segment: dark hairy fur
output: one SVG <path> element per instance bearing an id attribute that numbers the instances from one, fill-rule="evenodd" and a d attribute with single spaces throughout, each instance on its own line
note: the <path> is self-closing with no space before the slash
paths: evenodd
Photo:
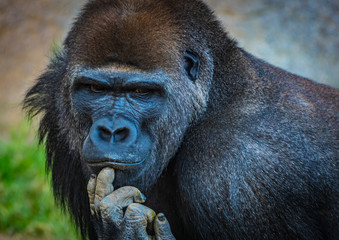
<path id="1" fill-rule="evenodd" d="M 174 77 L 167 90 L 171 103 L 169 112 L 152 127 L 157 140 L 157 149 L 153 155 L 159 167 L 139 181 L 133 182 L 148 198 L 145 204 L 158 212 L 164 212 L 177 239 L 339 239 L 339 91 L 284 71 L 256 58 L 237 46 L 236 42 L 227 35 L 206 5 L 198 0 L 177 1 L 173 0 L 95 0 L 89 2 L 80 14 L 64 43 L 63 47 L 27 94 L 24 103 L 30 117 L 40 114 L 41 118 L 39 131 L 40 141 L 46 144 L 47 169 L 51 170 L 54 193 L 57 201 L 70 212 L 83 237 L 97 238 L 91 221 L 86 187 L 90 172 L 80 157 L 81 147 L 90 126 L 88 122 L 77 113 L 70 99 L 72 70 L 76 66 L 96 67 L 105 65 L 111 62 L 134 67 L 146 72 L 159 69 Z M 201 66 L 198 81 L 192 86 L 179 81 L 182 54 L 186 49 L 194 49 L 201 56 Z M 132 12 L 141 12 L 134 20 Z"/>

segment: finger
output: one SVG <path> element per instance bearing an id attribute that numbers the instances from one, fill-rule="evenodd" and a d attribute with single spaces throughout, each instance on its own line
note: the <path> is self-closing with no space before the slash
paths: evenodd
<path id="1" fill-rule="evenodd" d="M 97 177 L 95 190 L 94 203 L 95 210 L 98 211 L 101 200 L 112 192 L 113 192 L 114 189 L 112 184 L 115 176 L 114 171 L 112 168 L 105 168 L 103 169 L 102 169 Z"/>
<path id="2" fill-rule="evenodd" d="M 87 189 L 89 200 L 90 205 L 90 209 L 92 216 L 95 213 L 94 206 L 95 188 L 96 184 L 96 175 L 94 174 L 93 173 L 90 177 L 89 181 L 88 182 Z"/>
<path id="3" fill-rule="evenodd" d="M 137 188 L 130 186 L 126 186 L 118 189 L 107 196 L 101 201 L 100 206 L 100 211 L 103 217 L 105 218 L 109 218 L 115 223 L 119 226 L 121 222 L 123 219 L 123 208 L 124 208 L 135 202 L 137 203 L 141 203 L 145 202 L 146 198 Z"/>
<path id="4" fill-rule="evenodd" d="M 137 188 L 130 186 L 125 186 L 116 190 L 109 195 L 104 198 L 102 202 L 108 203 L 113 206 L 119 206 L 123 208 L 128 206 L 129 205 L 134 202 L 137 203 L 144 203 L 146 199 L 146 198 Z"/>
<path id="5" fill-rule="evenodd" d="M 148 237 L 148 235 L 146 229 L 153 230 L 153 222 L 156 215 L 156 213 L 151 209 L 141 204 L 135 203 L 131 203 L 128 207 L 125 213 L 125 223 L 127 227 L 132 227 L 136 230 L 136 234 L 141 237 Z"/>
<path id="6" fill-rule="evenodd" d="M 169 223 L 163 213 L 159 213 L 156 217 L 154 221 L 154 225 L 155 239 L 158 240 L 175 240 L 175 239 L 171 231 Z"/>

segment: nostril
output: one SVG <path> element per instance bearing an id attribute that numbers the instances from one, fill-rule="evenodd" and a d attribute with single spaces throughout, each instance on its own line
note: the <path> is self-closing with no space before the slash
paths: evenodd
<path id="1" fill-rule="evenodd" d="M 113 134 L 114 138 L 115 143 L 116 142 L 120 142 L 125 140 L 129 135 L 130 131 L 129 129 L 124 127 L 125 128 L 120 128 L 115 130 Z"/>
<path id="2" fill-rule="evenodd" d="M 109 142 L 112 136 L 112 132 L 107 128 L 102 126 L 99 126 L 98 129 L 99 134 L 100 138 L 108 142 Z"/>

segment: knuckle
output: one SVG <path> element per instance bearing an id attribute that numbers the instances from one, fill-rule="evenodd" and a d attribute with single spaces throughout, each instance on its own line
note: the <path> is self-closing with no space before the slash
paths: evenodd
<path id="1" fill-rule="evenodd" d="M 130 220 L 136 220 L 141 219 L 143 218 L 143 214 L 141 209 L 140 204 L 135 203 L 131 203 L 127 208 L 125 213 L 125 217 Z"/>
<path id="2" fill-rule="evenodd" d="M 108 208 L 108 203 L 107 205 L 106 201 L 99 201 L 101 202 L 97 202 L 96 204 L 99 208 L 101 211 L 102 211 Z"/>
<path id="3" fill-rule="evenodd" d="M 140 207 L 139 205 L 141 205 L 136 203 L 131 203 L 127 208 L 126 212 L 135 212 L 139 211 Z"/>
<path id="4" fill-rule="evenodd" d="M 95 196 L 99 198 L 103 198 L 105 195 L 105 190 L 101 187 L 97 188 L 96 191 Z"/>
<path id="5" fill-rule="evenodd" d="M 102 202 L 96 203 L 98 204 L 98 208 L 100 212 L 103 217 L 107 217 L 109 216 L 111 211 L 112 211 L 112 206 L 104 200 L 100 201 Z"/>
<path id="6" fill-rule="evenodd" d="M 123 212 L 121 208 L 121 207 L 113 205 L 112 205 L 110 201 L 107 201 L 107 199 L 103 199 L 99 204 L 99 210 L 101 217 L 114 223 L 117 227 L 119 227 L 123 218 Z"/>

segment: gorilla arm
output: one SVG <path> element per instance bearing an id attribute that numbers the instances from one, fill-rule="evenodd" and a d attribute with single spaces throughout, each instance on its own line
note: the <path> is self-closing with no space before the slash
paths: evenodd
<path id="1" fill-rule="evenodd" d="M 168 222 L 161 212 L 157 216 L 153 210 L 141 204 L 145 202 L 146 198 L 137 188 L 130 186 L 124 186 L 114 191 L 113 185 L 112 184 L 114 180 L 114 170 L 111 168 L 105 168 L 100 171 L 97 177 L 93 174 L 90 179 L 87 186 L 88 193 L 90 204 L 90 208 L 92 216 L 95 220 L 94 223 L 100 221 L 104 224 L 100 225 L 105 229 L 99 229 L 98 225 L 96 225 L 96 230 L 99 239 L 146 239 L 167 240 L 171 240 L 175 239 L 172 233 Z M 154 231 L 155 236 L 148 235 L 147 230 Z M 124 212 L 123 208 L 127 208 L 125 212 Z M 113 231 L 115 236 L 111 236 Z"/>

